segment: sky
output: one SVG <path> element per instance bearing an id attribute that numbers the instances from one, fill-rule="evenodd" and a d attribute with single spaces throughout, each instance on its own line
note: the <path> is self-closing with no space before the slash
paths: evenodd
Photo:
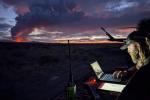
<path id="1" fill-rule="evenodd" d="M 150 17 L 150 0 L 0 0 L 0 40 L 4 41 L 7 40 L 19 42 L 24 41 L 29 41 L 46 42 L 50 43 L 51 42 L 60 42 L 68 40 L 79 41 L 86 41 L 86 42 L 102 40 L 103 39 L 108 39 L 104 32 L 100 28 L 101 26 L 106 28 L 111 34 L 117 38 L 125 37 L 131 32 L 136 29 L 131 27 L 136 27 L 140 20 Z"/>

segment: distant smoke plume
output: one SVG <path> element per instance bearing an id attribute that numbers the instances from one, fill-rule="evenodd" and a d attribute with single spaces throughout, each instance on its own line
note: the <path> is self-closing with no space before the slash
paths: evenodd
<path id="1" fill-rule="evenodd" d="M 16 17 L 16 24 L 11 30 L 12 38 L 21 37 L 21 36 L 25 37 L 30 33 L 36 28 L 38 28 L 56 25 L 73 22 L 73 21 L 77 21 L 77 20 L 81 19 L 84 14 L 83 12 L 78 12 L 74 10 L 76 6 L 76 2 L 75 4 L 74 0 L 26 0 L 26 2 L 20 2 L 20 0 L 12 0 L 12 2 L 7 1 L 9 0 L 4 0 L 4 2 L 11 5 L 15 5 L 16 9 L 20 4 L 25 5 L 26 9 L 28 6 L 28 12 L 24 14 L 18 14 L 18 17 Z M 20 10 L 18 11 L 22 11 L 26 12 L 24 10 Z"/>

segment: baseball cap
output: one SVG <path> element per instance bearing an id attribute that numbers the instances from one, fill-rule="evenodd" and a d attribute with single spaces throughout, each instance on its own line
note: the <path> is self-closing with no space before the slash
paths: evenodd
<path id="1" fill-rule="evenodd" d="M 147 37 L 146 34 L 142 34 L 142 33 L 138 31 L 134 31 L 132 32 L 128 35 L 126 40 L 124 40 L 124 45 L 119 48 L 122 50 L 128 49 L 126 48 L 130 45 L 129 44 L 136 42 L 140 42 L 138 43 L 145 42 L 145 37 Z"/>

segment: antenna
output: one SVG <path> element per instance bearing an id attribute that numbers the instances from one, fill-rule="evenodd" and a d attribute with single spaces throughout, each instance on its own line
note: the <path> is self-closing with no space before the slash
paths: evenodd
<path id="1" fill-rule="evenodd" d="M 69 39 L 68 41 L 68 45 L 69 55 L 69 84 L 72 85 L 70 83 L 73 83 L 73 76 L 71 63 L 71 57 L 70 46 Z"/>
<path id="2" fill-rule="evenodd" d="M 75 100 L 76 96 L 76 84 L 74 83 L 72 69 L 71 62 L 71 58 L 70 45 L 69 41 L 68 39 L 68 43 L 69 57 L 69 61 L 68 59 L 69 63 L 69 79 L 67 89 L 67 100 Z"/>

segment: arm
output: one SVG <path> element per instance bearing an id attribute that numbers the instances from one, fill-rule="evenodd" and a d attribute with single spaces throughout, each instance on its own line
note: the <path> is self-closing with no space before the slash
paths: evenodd
<path id="1" fill-rule="evenodd" d="M 128 78 L 132 76 L 136 71 L 137 70 L 135 66 L 132 67 L 126 70 L 120 71 L 122 70 L 115 71 L 113 74 L 114 78 Z"/>
<path id="2" fill-rule="evenodd" d="M 127 77 L 129 77 L 133 75 L 137 70 L 138 69 L 134 66 L 128 69 L 127 70 Z"/>

